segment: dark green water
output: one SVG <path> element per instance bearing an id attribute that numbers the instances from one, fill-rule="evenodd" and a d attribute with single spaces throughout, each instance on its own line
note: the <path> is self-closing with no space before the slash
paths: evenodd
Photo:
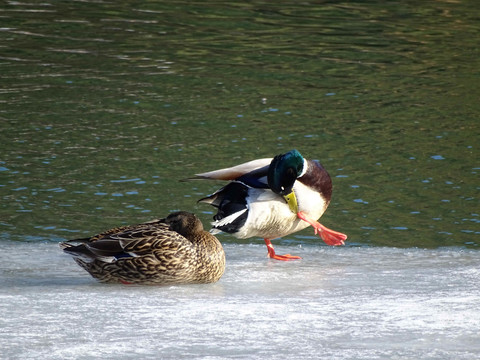
<path id="1" fill-rule="evenodd" d="M 198 212 L 206 224 L 213 212 L 207 205 L 197 205 L 195 200 L 217 189 L 220 184 L 177 181 L 194 174 L 298 148 L 306 157 L 320 159 L 334 180 L 334 198 L 321 223 L 349 235 L 349 244 L 431 247 L 450 246 L 477 247 L 480 243 L 480 124 L 480 5 L 475 1 L 456 1 L 260 2 L 87 2 L 6 2 L 0 5 L 0 238 L 25 241 L 56 240 L 88 234 L 124 223 L 133 223 L 163 216 L 176 208 Z M 299 243 L 321 243 L 309 228 L 283 240 Z M 238 241 L 225 234 L 221 241 Z"/>

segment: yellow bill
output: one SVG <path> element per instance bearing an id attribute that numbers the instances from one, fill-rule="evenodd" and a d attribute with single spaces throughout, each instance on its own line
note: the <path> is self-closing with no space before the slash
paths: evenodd
<path id="1" fill-rule="evenodd" d="M 289 207 L 291 211 L 295 214 L 299 213 L 298 212 L 298 206 L 296 197 L 294 192 L 292 190 L 292 192 L 288 194 L 283 196 Z"/>

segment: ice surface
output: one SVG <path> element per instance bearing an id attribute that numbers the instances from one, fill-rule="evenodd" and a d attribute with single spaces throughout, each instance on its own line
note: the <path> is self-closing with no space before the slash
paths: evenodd
<path id="1" fill-rule="evenodd" d="M 73 262 L 69 256 L 62 254 L 56 243 L 28 243 L 4 241 L 0 243 L 2 258 L 0 265 L 0 359 L 39 359 L 182 359 L 186 358 L 291 359 L 471 359 L 480 357 L 480 252 L 455 248 L 434 250 L 410 249 L 312 246 L 275 246 L 278 253 L 289 252 L 303 257 L 302 261 L 282 262 L 267 259 L 264 245 L 226 244 L 227 269 L 223 278 L 216 284 L 159 287 L 112 285 L 99 284 Z"/>

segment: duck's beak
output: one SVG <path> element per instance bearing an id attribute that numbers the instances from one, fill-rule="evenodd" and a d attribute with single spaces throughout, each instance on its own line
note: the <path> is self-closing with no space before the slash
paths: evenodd
<path id="1" fill-rule="evenodd" d="M 294 192 L 292 190 L 292 192 L 288 194 L 283 196 L 283 197 L 287 203 L 291 211 L 295 214 L 299 213 L 298 212 L 298 206 L 296 197 Z"/>

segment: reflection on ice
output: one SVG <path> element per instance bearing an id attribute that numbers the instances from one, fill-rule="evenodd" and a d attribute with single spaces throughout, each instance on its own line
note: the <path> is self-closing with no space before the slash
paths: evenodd
<path id="1" fill-rule="evenodd" d="M 279 251 L 294 252 L 304 258 L 300 261 L 284 263 L 266 259 L 264 245 L 226 244 L 227 269 L 223 278 L 216 284 L 161 287 L 105 285 L 96 282 L 67 256 L 62 254 L 56 243 L 23 243 L 4 241 L 0 245 L 5 260 L 0 264 L 0 308 L 3 315 L 0 336 L 0 347 L 5 358 L 37 359 L 60 358 L 166 358 L 207 357 L 211 359 L 236 358 L 311 358 L 360 359 L 383 358 L 445 358 L 470 359 L 479 356 L 480 311 L 479 270 L 480 252 L 460 249 L 443 249 L 437 250 L 311 246 L 294 248 L 278 246 Z"/>

